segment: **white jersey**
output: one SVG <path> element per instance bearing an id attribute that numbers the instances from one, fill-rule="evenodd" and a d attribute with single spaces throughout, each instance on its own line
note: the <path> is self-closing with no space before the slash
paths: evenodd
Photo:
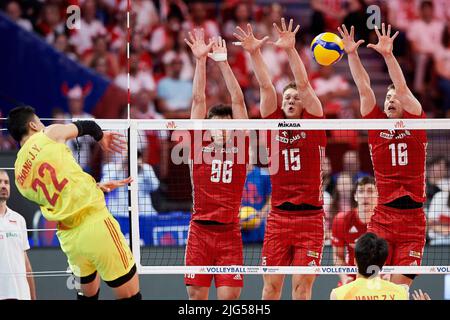
<path id="1" fill-rule="evenodd" d="M 6 214 L 0 218 L 0 300 L 5 299 L 12 299 L 29 300 L 31 299 L 29 287 L 26 276 L 26 269 L 24 252 L 30 248 L 27 235 L 25 219 L 18 213 L 7 208 Z"/>

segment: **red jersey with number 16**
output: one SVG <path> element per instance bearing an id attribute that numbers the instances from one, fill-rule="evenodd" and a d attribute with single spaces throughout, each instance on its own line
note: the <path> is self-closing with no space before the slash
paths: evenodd
<path id="1" fill-rule="evenodd" d="M 375 176 L 378 195 L 378 204 L 384 204 L 389 203 L 398 198 L 408 196 L 417 202 L 423 203 L 426 199 L 425 186 L 425 180 L 427 136 L 425 130 L 406 130 L 401 128 L 393 130 L 369 130 L 369 136 L 368 140 Z M 387 119 L 387 115 L 375 106 L 371 112 L 363 118 L 367 119 Z M 426 117 L 424 111 L 420 116 L 416 116 L 404 111 L 404 118 L 409 119 Z M 399 119 L 398 127 L 402 126 L 401 119 Z"/>
<path id="2" fill-rule="evenodd" d="M 305 204 L 319 207 L 323 205 L 322 176 L 321 165 L 322 159 L 325 155 L 326 137 L 326 132 L 323 130 L 292 130 L 273 130 L 268 138 L 267 144 L 269 153 L 269 169 L 271 177 L 272 189 L 272 194 L 271 201 L 273 206 L 279 206 L 286 202 L 289 202 L 296 205 Z M 278 109 L 273 113 L 265 118 L 267 119 L 284 119 L 285 117 L 281 109 Z M 315 117 L 304 110 L 301 115 L 301 119 L 322 119 L 322 117 Z"/>
<path id="3" fill-rule="evenodd" d="M 198 131 L 194 134 L 191 130 L 191 161 L 190 165 L 193 199 L 192 220 L 202 220 L 213 221 L 225 224 L 235 223 L 239 223 L 239 211 L 245 182 L 248 159 L 248 147 L 246 139 L 242 136 L 232 140 L 235 142 L 229 145 L 218 146 L 211 142 L 209 131 Z M 205 139 L 200 139 L 200 132 L 205 135 Z M 193 142 L 196 135 L 197 143 Z"/>

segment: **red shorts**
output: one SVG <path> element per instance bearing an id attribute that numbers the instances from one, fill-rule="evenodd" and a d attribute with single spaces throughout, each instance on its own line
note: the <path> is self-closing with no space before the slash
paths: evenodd
<path id="1" fill-rule="evenodd" d="M 266 266 L 319 266 L 321 263 L 322 252 L 324 240 L 324 213 L 323 209 L 318 210 L 298 211 L 294 212 L 281 210 L 274 207 L 268 217 L 267 222 L 262 253 L 262 258 L 261 265 Z"/>
<path id="2" fill-rule="evenodd" d="M 372 232 L 383 238 L 388 242 L 389 248 L 389 254 L 385 265 L 390 266 L 400 266 L 421 265 L 422 257 L 426 239 L 426 220 L 423 208 L 415 209 L 397 209 L 378 204 L 375 209 L 368 226 L 367 232 Z"/>
<path id="3" fill-rule="evenodd" d="M 191 221 L 189 229 L 188 237 L 185 256 L 185 266 L 239 266 L 243 265 L 243 248 L 241 232 L 239 224 L 216 225 L 206 225 Z M 243 287 L 243 275 L 239 274 L 185 274 L 184 278 L 186 285 L 205 287 L 210 287 L 212 278 L 214 278 L 216 287 L 226 286 L 235 287 Z"/>

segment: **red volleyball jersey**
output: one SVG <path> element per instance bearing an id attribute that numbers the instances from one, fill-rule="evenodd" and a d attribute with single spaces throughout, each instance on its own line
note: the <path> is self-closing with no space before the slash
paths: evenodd
<path id="1" fill-rule="evenodd" d="M 341 212 L 335 217 L 333 221 L 332 232 L 332 245 L 336 247 L 344 247 L 347 249 L 347 253 L 345 257 L 345 261 L 346 265 L 352 266 L 354 265 L 355 249 L 355 244 L 358 238 L 364 234 L 367 230 L 367 225 L 362 222 L 359 217 L 356 209 L 346 212 Z"/>
<path id="2" fill-rule="evenodd" d="M 410 196 L 414 201 L 423 203 L 426 198 L 425 188 L 426 182 L 426 159 L 427 137 L 425 130 L 412 130 L 397 129 L 393 130 L 369 130 L 369 135 L 368 139 L 372 162 L 374 170 L 378 195 L 378 204 L 385 204 L 404 196 Z M 363 118 L 370 119 L 387 119 L 387 115 L 375 106 L 371 112 Z M 424 111 L 420 116 L 416 116 L 404 111 L 404 118 L 426 118 Z"/>
<path id="3" fill-rule="evenodd" d="M 194 131 L 191 131 L 191 161 L 190 165 L 193 197 L 193 203 L 192 220 L 204 220 L 213 221 L 225 224 L 235 223 L 239 223 L 239 211 L 245 182 L 248 159 L 248 146 L 247 141 L 242 135 L 237 139 L 233 139 L 233 143 L 222 146 L 217 146 L 211 141 L 209 131 L 197 131 L 195 142 L 194 139 Z M 201 134 L 205 139 L 198 138 Z"/>
<path id="4" fill-rule="evenodd" d="M 269 133 L 267 143 L 269 158 L 269 170 L 271 175 L 272 191 L 272 196 L 271 200 L 273 206 L 278 206 L 286 202 L 289 202 L 297 205 L 302 204 L 307 204 L 319 207 L 323 205 L 322 176 L 321 164 L 322 159 L 325 155 L 326 137 L 326 132 L 323 130 L 274 130 Z M 281 109 L 278 109 L 265 119 L 285 119 L 284 114 Z M 319 119 L 324 118 L 313 116 L 304 110 L 301 115 L 301 119 Z"/>

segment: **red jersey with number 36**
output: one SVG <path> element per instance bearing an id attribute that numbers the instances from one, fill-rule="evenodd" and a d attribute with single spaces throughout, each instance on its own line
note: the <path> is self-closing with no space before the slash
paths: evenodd
<path id="1" fill-rule="evenodd" d="M 267 144 L 269 155 L 269 169 L 271 177 L 272 189 L 272 194 L 271 201 L 273 206 L 279 206 L 286 202 L 289 202 L 296 205 L 305 204 L 319 207 L 323 205 L 322 174 L 321 166 L 322 160 L 325 155 L 326 137 L 326 132 L 323 130 L 295 130 L 287 129 L 285 130 L 275 130 L 271 131 L 267 138 Z M 273 113 L 265 118 L 267 119 L 284 119 L 285 117 L 281 109 L 278 109 Z M 304 110 L 301 115 L 301 119 L 321 119 L 324 117 L 317 117 L 310 114 Z"/>
<path id="2" fill-rule="evenodd" d="M 193 207 L 192 220 L 202 220 L 213 221 L 225 224 L 235 223 L 239 223 L 239 212 L 246 176 L 248 157 L 248 146 L 244 134 L 236 133 L 239 138 L 233 139 L 233 143 L 222 146 L 218 146 L 211 142 L 209 131 L 197 131 L 194 136 L 194 131 L 190 131 L 191 135 L 191 147 L 190 164 L 193 195 Z M 200 133 L 206 138 L 202 139 Z M 198 140 L 196 144 L 194 140 Z"/>
<path id="3" fill-rule="evenodd" d="M 378 204 L 385 204 L 391 202 L 399 197 L 410 196 L 414 201 L 423 203 L 426 199 L 425 184 L 427 135 L 425 130 L 414 130 L 397 129 L 393 130 L 369 130 L 369 136 L 368 140 L 375 176 L 378 195 Z M 367 119 L 387 119 L 387 115 L 375 106 L 371 112 L 363 118 Z M 419 118 L 426 118 L 424 111 L 420 116 L 416 116 L 404 111 L 404 118 L 408 119 Z M 401 126 L 401 119 L 399 119 L 399 126 Z"/>

